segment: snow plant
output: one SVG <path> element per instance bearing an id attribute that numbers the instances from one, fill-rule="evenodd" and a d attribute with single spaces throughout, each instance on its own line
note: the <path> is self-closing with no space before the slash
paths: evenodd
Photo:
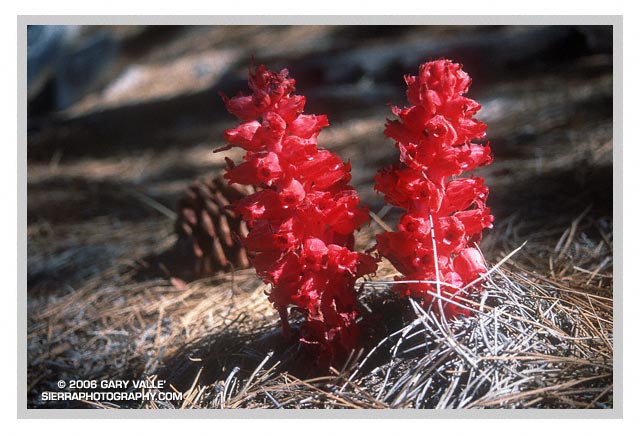
<path id="1" fill-rule="evenodd" d="M 361 206 L 357 192 L 349 185 L 351 166 L 333 153 L 318 147 L 317 140 L 321 129 L 329 125 L 326 115 L 304 114 L 305 96 L 294 94 L 295 82 L 286 69 L 275 74 L 261 65 L 250 71 L 248 84 L 252 93 L 231 98 L 223 96 L 227 110 L 242 121 L 238 126 L 225 132 L 225 141 L 246 151 L 242 163 L 236 165 L 229 159 L 225 176 L 230 183 L 256 185 L 260 190 L 234 204 L 233 209 L 248 223 L 249 231 L 244 240 L 245 247 L 252 255 L 251 261 L 259 277 L 271 286 L 267 296 L 280 314 L 285 335 L 290 336 L 289 307 L 301 313 L 304 319 L 299 332 L 299 340 L 313 348 L 319 359 L 330 362 L 343 357 L 358 345 L 358 333 L 355 281 L 365 274 L 376 272 L 376 261 L 368 255 L 354 251 L 354 231 L 369 220 L 368 209 Z"/>
<path id="2" fill-rule="evenodd" d="M 399 222 L 397 231 L 380 233 L 376 236 L 378 252 L 389 260 L 404 277 L 400 277 L 393 289 L 400 294 L 421 300 L 426 309 L 436 307 L 447 317 L 470 314 L 465 300 L 469 292 L 476 289 L 479 275 L 487 272 L 485 261 L 476 244 L 480 241 L 483 229 L 492 227 L 493 218 L 486 204 L 488 189 L 481 177 L 461 177 L 461 174 L 492 162 L 490 147 L 477 141 L 485 136 L 486 125 L 473 117 L 482 108 L 477 102 L 464 96 L 472 81 L 459 65 L 448 60 L 438 60 L 421 65 L 417 76 L 406 75 L 408 106 L 403 108 L 392 106 L 392 112 L 398 118 L 387 122 L 384 134 L 395 141 L 395 145 L 399 150 L 399 162 L 377 172 L 374 189 L 384 194 L 385 202 L 405 210 Z"/>

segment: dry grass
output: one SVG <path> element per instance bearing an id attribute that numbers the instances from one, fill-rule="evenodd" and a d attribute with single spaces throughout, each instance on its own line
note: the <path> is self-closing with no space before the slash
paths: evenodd
<path id="1" fill-rule="evenodd" d="M 173 390 L 184 393 L 182 402 L 59 404 L 55 407 L 198 408 L 438 408 L 612 408 L 613 361 L 611 231 L 602 224 L 586 218 L 584 213 L 566 227 L 534 234 L 523 248 L 502 253 L 482 286 L 482 292 L 465 303 L 472 309 L 471 317 L 444 324 L 413 301 L 398 301 L 383 283 L 397 273 L 389 264 L 383 264 L 377 276 L 365 281 L 361 296 L 364 326 L 375 324 L 378 328 L 366 330 L 368 344 L 341 367 L 322 374 L 309 370 L 305 354 L 293 343 L 285 343 L 279 332 L 279 319 L 263 294 L 264 286 L 249 269 L 186 284 L 178 279 L 135 282 L 135 268 L 126 273 L 116 267 L 104 274 L 118 275 L 127 285 L 102 286 L 106 277 L 100 277 L 31 313 L 29 321 L 29 399 L 31 408 L 52 406 L 38 402 L 38 393 L 51 388 L 58 379 L 165 379 Z M 507 235 L 515 229 L 508 220 L 498 231 Z M 372 228 L 361 235 L 361 246 L 371 241 Z M 545 243 L 552 237 L 557 237 L 556 245 Z"/>

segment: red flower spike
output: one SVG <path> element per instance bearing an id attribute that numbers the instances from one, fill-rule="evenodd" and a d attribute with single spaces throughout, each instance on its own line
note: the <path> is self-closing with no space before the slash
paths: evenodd
<path id="1" fill-rule="evenodd" d="M 420 281 L 395 285 L 394 290 L 402 295 L 421 299 L 426 308 L 443 308 L 442 316 L 451 317 L 470 314 L 461 299 L 478 288 L 462 289 L 487 271 L 482 255 L 472 244 L 480 240 L 483 229 L 492 227 L 493 217 L 485 206 L 488 190 L 481 178 L 455 178 L 462 173 L 491 163 L 492 155 L 489 146 L 471 142 L 485 137 L 486 125 L 472 117 L 482 108 L 478 103 L 464 96 L 472 81 L 459 65 L 447 60 L 439 60 L 421 65 L 417 76 L 406 76 L 408 108 L 391 107 L 398 119 L 387 122 L 384 134 L 395 141 L 400 153 L 400 163 L 380 170 L 375 179 L 375 189 L 383 194 L 386 202 L 406 210 L 399 223 L 397 232 L 385 232 L 376 236 L 378 252 L 389 259 L 403 276 L 403 281 Z M 441 293 L 442 300 L 438 301 L 437 291 Z"/>
<path id="2" fill-rule="evenodd" d="M 295 82 L 285 69 L 275 74 L 261 65 L 249 72 L 250 95 L 223 99 L 228 110 L 244 122 L 225 132 L 225 139 L 229 144 L 247 150 L 243 163 L 236 165 L 229 161 L 225 177 L 232 183 L 258 185 L 261 190 L 235 203 L 232 207 L 248 223 L 249 231 L 243 242 L 251 254 L 253 265 L 259 277 L 270 285 L 269 299 L 280 314 L 285 335 L 289 333 L 288 314 L 290 307 L 301 313 L 305 319 L 300 329 L 300 341 L 315 349 L 319 361 L 329 363 L 345 357 L 357 346 L 358 334 L 355 286 L 355 279 L 375 272 L 377 265 L 373 257 L 353 251 L 354 231 L 368 221 L 368 210 L 361 206 L 357 194 L 349 185 L 351 167 L 332 152 L 317 148 L 317 138 L 321 129 L 329 125 L 326 115 L 303 115 L 305 97 L 293 95 Z"/>

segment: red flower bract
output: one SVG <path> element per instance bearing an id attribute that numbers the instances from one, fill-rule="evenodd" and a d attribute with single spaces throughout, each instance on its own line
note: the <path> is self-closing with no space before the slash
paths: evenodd
<path id="1" fill-rule="evenodd" d="M 230 161 L 225 177 L 232 183 L 255 185 L 261 189 L 231 206 L 248 224 L 250 230 L 243 242 L 252 255 L 252 263 L 259 277 L 272 286 L 268 297 L 281 315 L 284 333 L 289 332 L 288 308 L 292 307 L 303 314 L 305 321 L 301 327 L 301 341 L 313 347 L 319 360 L 330 362 L 344 357 L 356 347 L 358 337 L 355 282 L 360 276 L 375 272 L 377 265 L 372 257 L 353 251 L 354 231 L 368 220 L 368 210 L 360 205 L 359 197 L 350 185 L 350 165 L 331 152 L 317 149 L 317 138 L 321 129 L 329 124 L 326 115 L 303 115 L 305 100 L 303 96 L 291 95 L 295 88 L 295 80 L 289 77 L 287 69 L 275 74 L 261 65 L 250 71 L 248 84 L 253 94 L 223 99 L 228 110 L 244 122 L 225 132 L 225 140 L 232 146 L 238 146 L 247 151 L 242 163 L 237 166 Z"/>
<path id="2" fill-rule="evenodd" d="M 403 282 L 417 282 L 397 284 L 394 288 L 400 295 L 421 298 L 426 308 L 442 307 L 445 318 L 469 313 L 461 299 L 477 288 L 473 286 L 465 287 L 487 271 L 482 255 L 473 243 L 480 241 L 482 229 L 492 227 L 493 217 L 485 206 L 488 190 L 480 177 L 456 178 L 462 173 L 490 163 L 492 159 L 490 146 L 472 142 L 484 137 L 486 126 L 472 117 L 481 109 L 478 103 L 464 96 L 472 81 L 459 65 L 447 60 L 438 60 L 420 65 L 418 76 L 406 76 L 407 98 L 411 106 L 404 108 L 392 107 L 392 112 L 400 119 L 387 121 L 385 135 L 394 140 L 400 152 L 400 163 L 380 170 L 375 179 L 375 189 L 384 194 L 385 201 L 406 211 L 400 220 L 397 232 L 387 232 L 377 235 L 377 251 L 389 259 L 404 277 Z"/>

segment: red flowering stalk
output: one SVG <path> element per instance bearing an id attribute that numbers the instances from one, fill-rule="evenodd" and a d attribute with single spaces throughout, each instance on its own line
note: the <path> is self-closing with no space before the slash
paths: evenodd
<path id="1" fill-rule="evenodd" d="M 301 342 L 315 344 L 320 357 L 332 359 L 353 349 L 357 342 L 355 279 L 375 271 L 377 266 L 373 258 L 353 251 L 354 231 L 368 220 L 368 209 L 359 206 L 359 198 L 350 185 L 350 166 L 333 153 L 317 148 L 317 138 L 321 129 L 329 125 L 326 115 L 304 115 L 305 96 L 293 95 L 295 80 L 289 77 L 287 69 L 275 74 L 261 65 L 249 73 L 249 84 L 252 94 L 230 98 L 222 96 L 228 111 L 242 120 L 240 125 L 225 132 L 225 138 L 230 146 L 237 146 L 247 150 L 242 163 L 237 166 L 227 158 L 228 168 L 225 175 L 229 182 L 260 186 L 261 190 L 235 203 L 232 207 L 248 224 L 250 230 L 243 243 L 252 255 L 252 263 L 259 277 L 272 286 L 267 295 L 280 314 L 285 334 L 289 336 L 288 309 L 291 305 L 305 316 L 305 321 L 301 327 Z"/>
<path id="2" fill-rule="evenodd" d="M 394 288 L 399 294 L 422 299 L 425 307 L 435 306 L 442 308 L 447 318 L 469 313 L 461 300 L 473 286 L 463 289 L 487 270 L 483 257 L 474 244 L 480 240 L 482 229 L 492 227 L 493 218 L 485 204 L 488 192 L 481 177 L 459 178 L 461 173 L 492 162 L 490 146 L 472 142 L 485 136 L 486 125 L 472 117 L 482 107 L 475 101 L 464 96 L 472 81 L 459 65 L 447 60 L 438 60 L 420 65 L 418 76 L 405 76 L 409 108 L 392 107 L 392 112 L 400 119 L 386 122 L 385 136 L 394 139 L 400 151 L 400 163 L 381 170 L 376 176 L 375 190 L 384 193 L 385 202 L 407 210 L 400 220 L 397 232 L 387 232 L 377 235 L 377 248 L 379 253 L 389 259 L 405 277 Z"/>

